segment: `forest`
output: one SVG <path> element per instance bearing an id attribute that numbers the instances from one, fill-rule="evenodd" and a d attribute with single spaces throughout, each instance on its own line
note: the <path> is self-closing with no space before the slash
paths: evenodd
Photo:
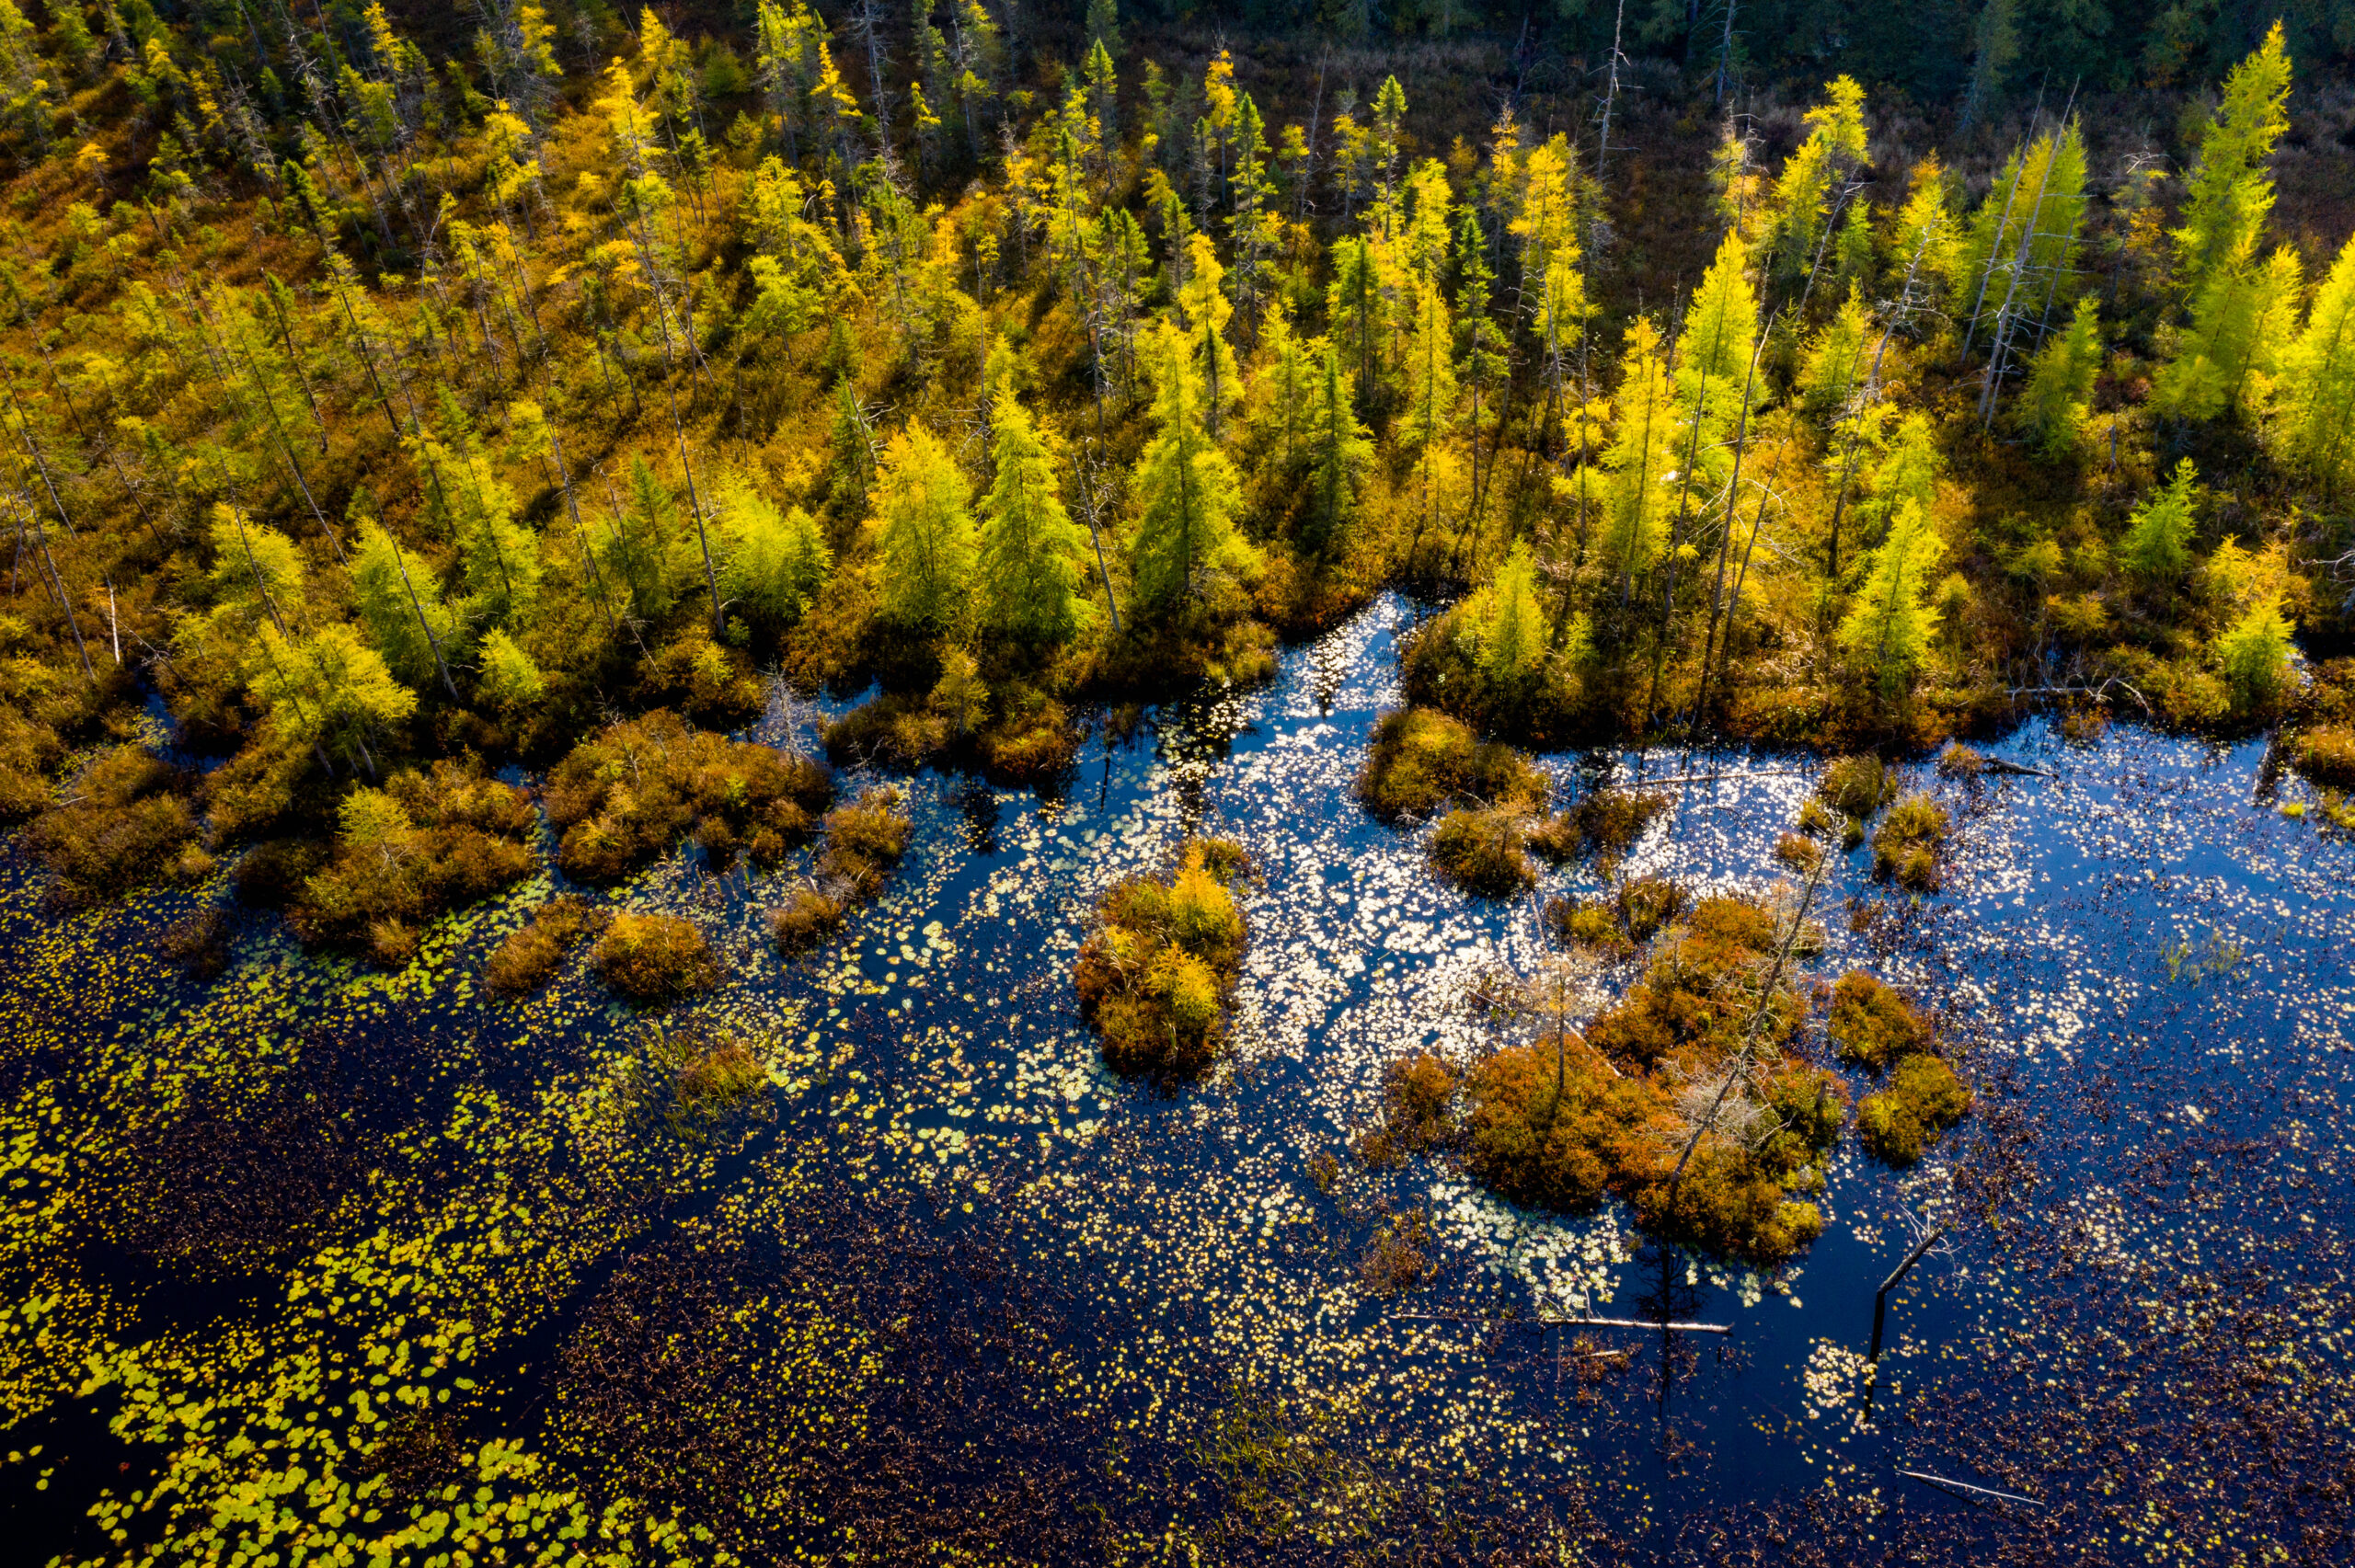
<path id="1" fill-rule="evenodd" d="M 1990 756 L 2033 721 L 2085 751 L 2117 726 L 2227 750 L 2265 737 L 2264 778 L 2301 781 L 2280 815 L 2339 843 L 2355 818 L 2355 4 L 1853 6 L 1843 0 L 1562 0 L 1528 13 L 1436 0 L 1255 0 L 1232 17 L 1173 0 L 614 7 L 603 0 L 289 6 L 282 0 L 0 0 L 0 490 L 12 562 L 0 622 L 0 822 L 52 933 L 167 897 L 173 982 L 232 994 L 270 942 L 389 996 L 440 972 L 481 910 L 530 904 L 465 979 L 516 1020 L 554 1013 L 575 958 L 634 1042 L 598 1103 L 695 1152 L 766 1094 L 785 1056 L 694 1009 L 749 969 L 716 921 L 631 892 L 679 864 L 758 908 L 760 963 L 808 977 L 857 958 L 863 915 L 927 876 L 924 774 L 1059 801 L 1147 720 L 1270 691 L 1296 651 L 1398 603 L 1396 690 L 1345 789 L 1448 895 L 1534 924 L 1549 956 L 1468 991 L 1515 1043 L 1470 1059 L 1421 1047 L 1384 1065 L 1325 1196 L 1426 1158 L 1533 1213 L 1626 1213 L 1642 1235 L 1769 1279 L 1823 1236 L 1844 1134 L 1892 1180 L 1979 1133 L 1991 1082 L 1952 1013 L 1861 967 L 1814 978 L 1845 855 L 1861 851 L 1848 926 L 1883 959 L 1955 875 L 1951 842 L 2021 764 Z M 1212 1077 L 1256 1016 L 1261 921 L 1297 885 L 1191 808 L 1168 853 L 1097 889 L 1056 981 L 1114 1077 L 1178 1097 Z M 1673 803 L 1642 780 L 1569 790 L 1532 755 L 1633 753 L 1675 786 L 1734 751 L 1809 778 L 1771 839 L 1772 894 L 1655 876 L 1636 850 Z M 1362 1279 L 1383 1299 L 1428 1278 L 1430 1216 L 1384 1207 Z"/>

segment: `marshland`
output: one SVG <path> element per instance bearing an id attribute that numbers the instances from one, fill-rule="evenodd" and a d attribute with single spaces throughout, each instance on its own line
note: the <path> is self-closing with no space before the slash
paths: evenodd
<path id="1" fill-rule="evenodd" d="M 8 601 L 0 609 L 0 1495 L 29 1560 L 58 1562 L 2316 1562 L 2346 1556 L 2355 1500 L 2348 1162 L 2355 998 L 2355 686 L 2346 483 L 2355 473 L 2355 97 L 2329 20 L 2220 7 L 2054 22 L 2021 0 L 1868 26 L 1840 6 L 1124 14 L 1119 6 L 542 7 L 0 5 Z"/>

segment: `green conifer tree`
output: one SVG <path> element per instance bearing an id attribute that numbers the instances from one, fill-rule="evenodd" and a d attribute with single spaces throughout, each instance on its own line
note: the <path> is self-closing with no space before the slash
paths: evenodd
<path id="1" fill-rule="evenodd" d="M 2292 74 L 2280 20 L 2276 19 L 2263 43 L 2228 74 L 2216 114 L 2202 134 L 2199 157 L 2188 176 L 2183 226 L 2173 233 L 2177 246 L 2178 283 L 2192 299 L 2218 270 L 2244 268 L 2255 256 L 2275 196 L 2268 166 L 2278 139 L 2288 127 L 2285 106 Z"/>
<path id="2" fill-rule="evenodd" d="M 2189 548 L 2195 527 L 2199 491 L 2197 467 L 2190 458 L 2179 461 L 2168 484 L 2149 497 L 2136 509 L 2115 554 L 2119 564 L 2132 575 L 2149 583 L 2172 583 L 2180 578 L 2190 564 Z"/>
<path id="3" fill-rule="evenodd" d="M 973 573 L 975 547 L 971 484 L 945 445 L 920 422 L 912 421 L 892 435 L 880 462 L 873 508 L 880 526 L 878 566 L 880 597 L 885 615 L 905 626 L 946 632 L 961 620 Z"/>
<path id="4" fill-rule="evenodd" d="M 1903 693 L 1924 659 L 1940 621 L 1940 611 L 1925 599 L 1924 589 L 1943 555 L 1944 545 L 1925 509 L 1909 499 L 1897 513 L 1888 537 L 1867 561 L 1864 585 L 1841 626 L 1838 637 L 1859 671 L 1875 679 L 1883 699 L 1893 700 Z"/>
<path id="5" fill-rule="evenodd" d="M 1238 482 L 1231 464 L 1209 435 L 1203 415 L 1205 399 L 1189 336 L 1166 324 L 1160 329 L 1150 357 L 1156 384 L 1153 413 L 1156 429 L 1138 463 L 1133 486 L 1141 508 L 1133 568 L 1137 601 L 1148 611 L 1172 617 L 1198 604 L 1210 579 L 1220 577 L 1245 578 L 1257 574 L 1258 554 L 1235 532 L 1233 520 L 1240 501 Z"/>
<path id="6" fill-rule="evenodd" d="M 982 500 L 980 541 L 981 594 L 985 624 L 1017 640 L 1037 644 L 1063 643 L 1094 624 L 1096 611 L 1086 592 L 1087 531 L 1072 521 L 1060 498 L 1054 464 L 1028 412 L 1008 390 L 992 407 L 994 429 L 993 484 Z"/>
<path id="7" fill-rule="evenodd" d="M 692 568 L 674 497 L 641 454 L 632 456 L 627 504 L 617 506 L 610 531 L 600 550 L 599 566 L 610 579 L 625 586 L 636 619 L 660 621 L 676 604 L 684 577 Z"/>
<path id="8" fill-rule="evenodd" d="M 773 625 L 790 624 L 802 617 L 832 573 L 833 558 L 821 528 L 799 507 L 785 510 L 743 481 L 725 491 L 717 527 L 724 546 L 720 582 L 724 600 L 754 620 Z"/>
<path id="9" fill-rule="evenodd" d="M 2091 295 L 2078 300 L 2067 329 L 2052 335 L 2032 359 L 2027 388 L 2013 410 L 2014 422 L 2034 440 L 2043 456 L 2057 459 L 2074 450 L 2100 366 L 2101 348 L 2097 306 Z"/>
<path id="10" fill-rule="evenodd" d="M 1516 542 L 1484 592 L 1476 618 L 1479 668 L 1490 681 L 1502 686 L 1518 683 L 1535 670 L 1544 658 L 1550 641 L 1550 629 L 1536 593 L 1536 566 L 1526 539 Z"/>
<path id="11" fill-rule="evenodd" d="M 1614 438 L 1602 461 L 1607 475 L 1597 487 L 1603 506 L 1596 543 L 1597 557 L 1619 585 L 1623 606 L 1631 596 L 1634 579 L 1651 567 L 1665 544 L 1675 492 L 1671 484 L 1680 433 L 1673 406 L 1673 386 L 1661 353 L 1659 334 L 1648 318 L 1639 317 L 1630 327 L 1620 361 Z"/>
<path id="12" fill-rule="evenodd" d="M 2283 361 L 2281 382 L 2284 390 L 2280 434 L 2286 455 L 2327 489 L 2338 490 L 2355 476 L 2355 237 L 2340 252 L 2310 307 L 2305 328 Z"/>
<path id="13" fill-rule="evenodd" d="M 1316 363 L 1306 417 L 1306 446 L 1311 460 L 1306 511 L 1302 530 L 1303 540 L 1313 549 L 1327 549 L 1345 537 L 1356 518 L 1360 480 L 1373 457 L 1370 435 L 1356 418 L 1348 377 L 1338 349 L 1329 338 L 1317 338 L 1308 345 Z"/>
<path id="14" fill-rule="evenodd" d="M 464 618 L 443 598 L 436 574 L 426 561 L 403 548 L 378 521 L 363 521 L 351 570 L 357 605 L 369 637 L 396 678 L 417 686 L 435 678 L 444 659 L 457 657 L 465 645 Z"/>

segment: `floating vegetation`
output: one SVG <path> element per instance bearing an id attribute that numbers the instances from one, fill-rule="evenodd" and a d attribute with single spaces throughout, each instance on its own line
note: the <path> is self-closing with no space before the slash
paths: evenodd
<path id="1" fill-rule="evenodd" d="M 725 973 L 701 931 L 690 921 L 661 913 L 625 911 L 616 913 L 591 954 L 592 966 L 613 991 L 640 1005 L 660 1006 L 708 990 L 719 984 Z"/>
<path id="2" fill-rule="evenodd" d="M 510 934 L 492 954 L 484 968 L 485 983 L 495 992 L 512 997 L 526 995 L 546 985 L 567 955 L 586 941 L 603 933 L 612 918 L 612 911 L 593 906 L 576 894 L 563 894 L 536 907 L 528 924 Z"/>
<path id="3" fill-rule="evenodd" d="M 1381 1125 L 1359 1137 L 1353 1148 L 1360 1160 L 1372 1168 L 1389 1168 L 1410 1157 L 1452 1148 L 1458 1141 L 1460 1130 L 1454 1106 L 1459 1085 L 1458 1074 L 1446 1059 L 1430 1051 L 1419 1051 L 1391 1064 L 1384 1072 Z"/>
<path id="4" fill-rule="evenodd" d="M 549 818 L 561 834 L 557 861 L 568 876 L 589 882 L 614 882 L 664 852 L 691 832 L 717 866 L 729 865 L 740 852 L 765 869 L 814 835 L 820 816 L 834 795 L 832 775 L 814 760 L 691 728 L 673 714 L 658 710 L 634 721 L 610 726 L 576 746 L 550 773 L 546 792 Z"/>
<path id="5" fill-rule="evenodd" d="M 1225 840 L 1186 841 L 1166 874 L 1127 877 L 1106 892 L 1097 907 L 1097 928 L 1080 950 L 1072 973 L 1083 1015 L 1097 1030 L 1107 1064 L 1118 1072 L 1160 1074 L 1180 1079 L 1197 1076 L 1209 1067 L 1227 1032 L 1229 1001 L 1240 971 L 1248 938 L 1245 919 L 1229 887 L 1247 866 L 1242 848 Z"/>

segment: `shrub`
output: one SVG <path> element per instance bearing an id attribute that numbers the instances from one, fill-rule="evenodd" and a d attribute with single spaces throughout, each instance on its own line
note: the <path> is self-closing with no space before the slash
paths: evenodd
<path id="1" fill-rule="evenodd" d="M 819 861 L 820 874 L 846 887 L 861 898 L 873 898 L 880 889 L 884 879 L 904 853 L 913 827 L 912 819 L 901 809 L 902 796 L 896 788 L 886 786 L 864 791 L 856 802 L 834 808 L 824 819 L 825 845 Z"/>
<path id="2" fill-rule="evenodd" d="M 561 834 L 557 862 L 568 876 L 594 884 L 617 880 L 693 832 L 717 863 L 727 864 L 740 849 L 766 869 L 814 835 L 818 816 L 834 796 L 830 771 L 813 760 L 690 728 L 672 713 L 657 710 L 633 722 L 613 725 L 580 743 L 550 773 L 546 790 L 549 818 Z"/>
<path id="3" fill-rule="evenodd" d="M 1413 1155 L 1452 1147 L 1459 1132 L 1453 1107 L 1458 1076 L 1446 1060 L 1431 1052 L 1421 1051 L 1389 1064 L 1384 1074 L 1381 1125 L 1360 1140 L 1359 1154 L 1370 1165 L 1385 1166 Z"/>
<path id="4" fill-rule="evenodd" d="M 1076 757 L 1079 735 L 1062 704 L 1033 692 L 1005 702 L 999 718 L 980 732 L 976 741 L 986 773 L 1010 784 L 1028 784 L 1055 777 L 1069 770 Z"/>
<path id="5" fill-rule="evenodd" d="M 1726 897 L 1700 900 L 1682 927 L 1672 932 L 1654 956 L 1643 978 L 1618 1004 L 1595 1021 L 1587 1031 L 1588 1041 L 1615 1062 L 1646 1070 L 1673 1056 L 1710 1061 L 1736 1047 L 1758 1003 L 1757 973 L 1772 951 L 1775 935 L 1774 917 L 1755 905 Z M 1785 984 L 1769 1001 L 1765 1027 L 1769 1043 L 1781 1043 L 1795 1030 L 1801 1012 L 1797 997 Z"/>
<path id="6" fill-rule="evenodd" d="M 616 914 L 592 954 L 592 962 L 607 985 L 618 994 L 640 1005 L 661 1005 L 718 986 L 723 971 L 700 931 L 688 921 L 660 914 L 626 912 Z"/>
<path id="7" fill-rule="evenodd" d="M 1925 1053 L 1900 1059 L 1885 1090 L 1866 1096 L 1858 1106 L 1857 1125 L 1860 1140 L 1868 1152 L 1887 1163 L 1901 1166 L 1917 1162 L 1926 1149 L 1970 1111 L 1973 1094 L 1941 1059 Z"/>
<path id="8" fill-rule="evenodd" d="M 354 788 L 339 809 L 339 830 L 331 853 L 286 898 L 289 925 L 306 944 L 364 949 L 380 966 L 403 967 L 415 953 L 418 927 L 524 877 L 534 864 L 527 841 L 537 820 L 527 795 L 465 766 L 444 760 L 434 764 L 430 775 L 406 770 L 388 778 L 383 789 Z"/>
<path id="9" fill-rule="evenodd" d="M 642 664 L 636 696 L 636 704 L 651 709 L 675 710 L 693 724 L 718 730 L 739 727 L 757 718 L 766 708 L 766 692 L 743 653 L 712 642 L 707 629 L 698 624 L 686 629 L 679 639 L 659 648 Z"/>
<path id="10" fill-rule="evenodd" d="M 259 842 L 238 860 L 230 876 L 240 900 L 255 907 L 282 910 L 300 893 L 305 881 L 324 866 L 333 852 L 328 844 L 316 840 L 284 839 Z"/>
<path id="11" fill-rule="evenodd" d="M 1890 768 L 1876 755 L 1853 755 L 1837 758 L 1828 764 L 1816 792 L 1821 799 L 1845 818 L 1861 822 L 1870 818 L 1897 795 L 1897 782 Z"/>
<path id="12" fill-rule="evenodd" d="M 1533 810 L 1542 809 L 1550 792 L 1550 780 L 1513 749 L 1495 742 L 1482 743 L 1463 723 L 1427 709 L 1412 708 L 1384 715 L 1377 724 L 1355 790 L 1371 813 L 1383 821 L 1426 816 L 1449 804 Z"/>
<path id="13" fill-rule="evenodd" d="M 228 916 L 220 907 L 209 905 L 196 912 L 172 922 L 163 933 L 159 945 L 191 979 L 206 982 L 217 977 L 226 967 L 230 957 Z"/>
<path id="14" fill-rule="evenodd" d="M 1240 971 L 1248 930 L 1227 886 L 1244 864 L 1240 848 L 1220 841 L 1193 841 L 1181 847 L 1177 865 L 1166 876 L 1129 877 L 1108 890 L 1098 903 L 1097 926 L 1077 955 L 1073 975 L 1083 1015 L 1098 1030 L 1107 1064 L 1123 1073 L 1147 1072 L 1190 1078 L 1207 1069 L 1224 1033 L 1227 1001 Z"/>
<path id="15" fill-rule="evenodd" d="M 1663 792 L 1631 793 L 1606 786 L 1590 792 L 1573 806 L 1543 823 L 1529 835 L 1532 849 L 1556 864 L 1592 855 L 1608 864 L 1615 864 L 1633 847 L 1650 822 L 1671 805 L 1671 797 Z"/>
<path id="16" fill-rule="evenodd" d="M 1832 990 L 1829 1032 L 1843 1061 L 1878 1073 L 1903 1057 L 1930 1050 L 1931 1034 L 1927 1023 L 1899 992 L 1863 970 L 1853 970 L 1844 976 Z"/>
<path id="17" fill-rule="evenodd" d="M 1549 928 L 1558 944 L 1581 945 L 1610 958 L 1626 958 L 1691 906 L 1690 890 L 1666 877 L 1648 876 L 1623 879 L 1606 897 L 1579 901 L 1557 898 L 1548 902 L 1545 914 Z"/>
<path id="18" fill-rule="evenodd" d="M 65 751 L 53 727 L 14 711 L 12 706 L 0 701 L 0 823 L 10 823 L 32 818 L 51 804 L 52 791 L 46 773 L 63 760 Z"/>
<path id="19" fill-rule="evenodd" d="M 69 784 L 64 799 L 39 815 L 29 830 L 29 841 L 53 876 L 50 897 L 62 907 L 80 907 L 129 892 L 171 864 L 196 835 L 196 822 L 185 795 L 190 780 L 144 748 L 126 744 L 103 754 Z"/>
<path id="20" fill-rule="evenodd" d="M 1516 813 L 1503 809 L 1455 809 L 1442 818 L 1428 851 L 1431 863 L 1442 875 L 1465 891 L 1479 897 L 1504 898 L 1521 893 L 1534 884 L 1535 873 L 1525 853 L 1521 818 Z"/>
<path id="21" fill-rule="evenodd" d="M 526 925 L 509 935 L 488 959 L 484 971 L 485 982 L 495 993 L 517 997 L 540 989 L 551 979 L 564 956 L 587 939 L 603 932 L 611 918 L 610 911 L 592 907 L 576 895 L 560 895 L 539 906 Z"/>
<path id="22" fill-rule="evenodd" d="M 1946 810 L 1925 795 L 1914 795 L 1898 802 L 1873 835 L 1874 875 L 1919 892 L 1936 891 L 1942 883 L 1941 851 L 1952 830 Z"/>
<path id="23" fill-rule="evenodd" d="M 1501 1049 L 1475 1069 L 1465 1082 L 1471 1164 L 1486 1185 L 1512 1201 L 1567 1213 L 1591 1209 L 1611 1191 L 1665 1175 L 1669 1104 L 1663 1093 L 1644 1078 L 1614 1076 L 1587 1052 L 1573 1048 L 1560 1060 L 1551 1040 Z"/>
<path id="24" fill-rule="evenodd" d="M 771 914 L 771 934 L 781 950 L 791 955 L 817 945 L 842 925 L 846 912 L 843 903 L 811 887 L 795 888 L 785 906 Z"/>
<path id="25" fill-rule="evenodd" d="M 2299 772 L 2316 784 L 2341 788 L 2355 787 L 2355 728 L 2343 724 L 2322 724 L 2301 730 L 2291 736 L 2291 759 Z"/>

